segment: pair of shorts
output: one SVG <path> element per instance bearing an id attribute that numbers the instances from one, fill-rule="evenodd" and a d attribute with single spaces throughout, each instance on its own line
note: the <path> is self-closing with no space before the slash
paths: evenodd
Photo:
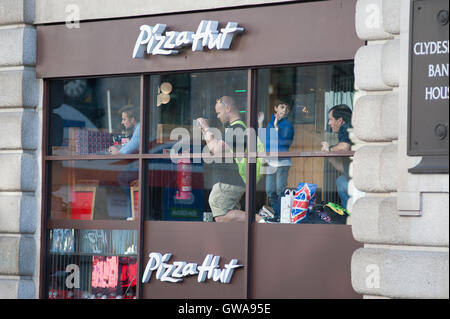
<path id="1" fill-rule="evenodd" d="M 245 192 L 245 187 L 241 186 L 226 184 L 219 182 L 214 185 L 209 196 L 209 204 L 214 217 L 222 216 L 227 214 L 231 210 L 241 210 L 240 200 Z"/>

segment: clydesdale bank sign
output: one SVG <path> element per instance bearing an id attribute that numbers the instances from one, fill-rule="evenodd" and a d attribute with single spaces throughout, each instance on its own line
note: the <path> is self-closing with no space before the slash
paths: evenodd
<path id="1" fill-rule="evenodd" d="M 232 259 L 229 263 L 224 265 L 224 269 L 219 267 L 220 256 L 209 254 L 204 258 L 203 264 L 199 266 L 195 263 L 189 263 L 182 261 L 175 261 L 172 263 L 168 263 L 172 255 L 173 254 L 167 253 L 163 255 L 161 253 L 153 252 L 149 254 L 149 258 L 142 279 L 142 283 L 149 283 L 153 272 L 156 271 L 155 279 L 165 282 L 177 283 L 182 282 L 184 278 L 188 276 L 197 275 L 197 282 L 205 282 L 207 279 L 226 284 L 230 283 L 232 277 L 235 269 L 239 268 L 244 266 L 239 264 L 237 259 Z"/>
<path id="2" fill-rule="evenodd" d="M 218 21 L 202 20 L 199 25 L 195 33 L 191 31 L 166 31 L 166 24 L 156 24 L 155 26 L 143 25 L 140 28 L 140 32 L 136 41 L 132 56 L 134 58 L 143 58 L 145 54 L 150 55 L 171 55 L 178 54 L 180 49 L 184 46 L 192 45 L 192 51 L 202 51 L 206 45 L 209 49 L 225 50 L 229 49 L 235 34 L 243 32 L 244 28 L 238 26 L 237 22 L 228 22 L 225 28 L 218 30 Z"/>

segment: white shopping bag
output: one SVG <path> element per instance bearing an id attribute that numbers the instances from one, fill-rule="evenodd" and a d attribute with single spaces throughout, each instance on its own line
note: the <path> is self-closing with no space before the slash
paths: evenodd
<path id="1" fill-rule="evenodd" d="M 280 223 L 290 223 L 290 214 L 294 197 L 295 191 L 295 189 L 286 189 L 283 197 L 281 197 L 281 204 L 280 219 Z"/>

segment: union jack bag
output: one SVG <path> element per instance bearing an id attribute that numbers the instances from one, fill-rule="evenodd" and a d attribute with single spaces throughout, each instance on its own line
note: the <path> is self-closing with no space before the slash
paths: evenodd
<path id="1" fill-rule="evenodd" d="M 290 223 L 295 224 L 301 223 L 307 220 L 308 215 L 308 211 L 315 205 L 316 199 L 316 193 L 317 185 L 315 184 L 303 183 L 299 183 L 295 192 L 293 201 L 292 206 L 290 218 Z"/>

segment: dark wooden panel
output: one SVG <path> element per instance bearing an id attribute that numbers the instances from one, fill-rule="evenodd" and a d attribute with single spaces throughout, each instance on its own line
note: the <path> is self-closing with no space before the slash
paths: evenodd
<path id="1" fill-rule="evenodd" d="M 38 26 L 37 31 L 38 50 L 37 55 L 37 75 L 44 78 L 55 77 L 97 75 L 227 68 L 343 60 L 353 60 L 356 50 L 364 43 L 356 37 L 354 24 L 355 0 L 332 0 L 328 1 L 286 4 L 277 6 L 267 6 L 239 9 L 204 12 L 91 22 L 82 22 L 79 29 L 68 29 L 65 24 L 57 25 Z M 132 53 L 139 31 L 139 27 L 144 24 L 153 25 L 160 23 L 166 24 L 169 30 L 195 32 L 201 20 L 218 20 L 221 27 L 229 21 L 235 21 L 245 28 L 245 32 L 235 37 L 230 50 L 194 52 L 188 47 L 175 56 L 153 56 L 142 59 L 132 59 Z"/>
<path id="2" fill-rule="evenodd" d="M 350 225 L 319 225 L 307 224 L 301 225 L 279 224 L 254 224 L 252 287 L 252 298 L 274 298 L 287 299 L 292 298 L 299 299 L 308 298 L 312 299 L 319 298 L 362 298 L 353 289 L 351 285 L 351 257 L 354 251 L 362 246 L 353 239 Z"/>
<path id="3" fill-rule="evenodd" d="M 186 277 L 181 283 L 170 283 L 157 280 L 154 272 L 149 282 L 142 285 L 142 298 L 168 298 L 172 299 L 195 298 L 207 299 L 212 298 L 246 298 L 245 274 L 246 270 L 245 242 L 245 223 L 219 223 L 185 222 L 144 221 L 144 230 L 143 271 L 149 259 L 150 252 L 173 253 L 169 263 L 176 261 L 192 262 L 201 265 L 207 254 L 213 254 L 220 257 L 220 265 L 222 269 L 232 259 L 238 259 L 239 264 L 244 264 L 244 267 L 235 270 L 230 283 L 226 284 L 209 280 L 201 283 L 197 282 L 197 276 Z"/>

